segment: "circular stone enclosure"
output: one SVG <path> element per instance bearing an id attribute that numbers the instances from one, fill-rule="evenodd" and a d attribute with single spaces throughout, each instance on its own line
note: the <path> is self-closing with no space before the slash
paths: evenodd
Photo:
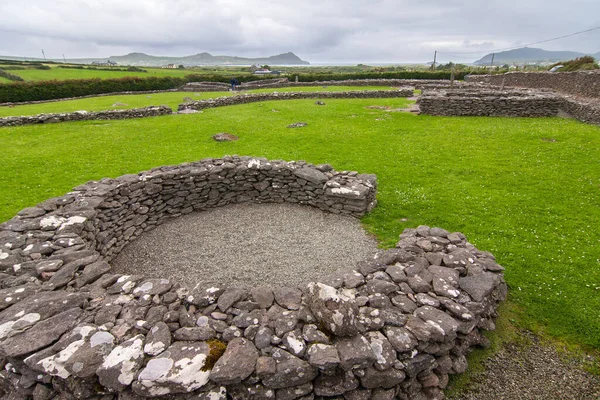
<path id="1" fill-rule="evenodd" d="M 462 234 L 424 226 L 404 231 L 395 249 L 378 251 L 374 256 L 308 284 L 268 287 L 266 280 L 249 288 L 215 285 L 186 288 L 164 277 L 148 278 L 145 273 L 116 275 L 109 264 L 128 243 L 166 221 L 191 217 L 193 212 L 246 203 L 285 203 L 309 205 L 328 213 L 359 217 L 374 208 L 377 183 L 374 175 L 334 171 L 330 166 L 233 156 L 162 168 L 81 185 L 69 193 L 24 210 L 0 226 L 0 355 L 5 368 L 0 374 L 0 392 L 26 398 L 48 398 L 61 394 L 92 399 L 124 399 L 168 396 L 175 399 L 303 399 L 326 398 L 365 399 L 441 399 L 450 374 L 463 372 L 467 367 L 465 355 L 474 346 L 487 344 L 481 330 L 493 329 L 497 305 L 507 296 L 501 267 L 491 254 L 477 250 Z"/>

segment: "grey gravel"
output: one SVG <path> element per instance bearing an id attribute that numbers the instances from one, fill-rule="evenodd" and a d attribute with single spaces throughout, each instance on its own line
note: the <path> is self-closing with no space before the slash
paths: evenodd
<path id="1" fill-rule="evenodd" d="M 565 355 L 559 354 L 555 348 L 550 345 L 541 344 L 535 336 L 524 332 L 524 336 L 530 337 L 531 343 L 527 345 L 517 344 L 508 344 L 484 362 L 485 370 L 479 374 L 473 374 L 470 388 L 454 395 L 449 399 L 460 400 L 595 400 L 600 399 L 600 376 L 592 375 L 583 369 L 584 360 L 574 358 L 573 354 Z M 594 362 L 589 355 L 585 363 Z"/>
<path id="2" fill-rule="evenodd" d="M 191 289 L 196 285 L 243 286 L 250 287 L 260 285 L 293 287 L 321 278 L 340 268 L 354 267 L 357 262 L 373 256 L 377 249 L 377 240 L 364 231 L 358 219 L 324 212 L 312 207 L 288 204 L 239 204 L 191 214 L 168 222 L 143 235 L 123 249 L 111 263 L 115 272 L 125 274 L 143 274 L 150 277 L 169 278 Z"/>

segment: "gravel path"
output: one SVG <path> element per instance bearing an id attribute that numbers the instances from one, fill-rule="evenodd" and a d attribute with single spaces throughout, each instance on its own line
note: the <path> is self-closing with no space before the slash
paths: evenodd
<path id="1" fill-rule="evenodd" d="M 530 338 L 531 344 L 526 346 L 514 344 L 510 344 L 506 346 L 484 362 L 485 371 L 474 376 L 471 383 L 472 387 L 451 398 L 457 400 L 600 400 L 600 377 L 591 374 L 582 369 L 582 360 L 572 359 L 568 360 L 560 355 L 554 347 L 541 344 L 538 338 L 528 333 L 522 333 Z"/>
<path id="2" fill-rule="evenodd" d="M 147 276 L 169 278 L 191 289 L 197 284 L 206 285 L 230 285 L 251 287 L 255 285 L 294 286 L 324 277 L 337 269 L 352 266 L 377 252 L 377 241 L 365 232 L 357 219 L 323 212 L 313 207 L 285 204 L 240 204 L 196 213 L 172 220 L 143 235 L 127 246 L 111 263 L 115 272 L 126 274 L 143 274 Z"/>

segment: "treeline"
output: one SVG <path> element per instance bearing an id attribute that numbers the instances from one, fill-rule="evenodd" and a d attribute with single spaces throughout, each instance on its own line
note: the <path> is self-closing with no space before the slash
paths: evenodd
<path id="1" fill-rule="evenodd" d="M 0 84 L 0 103 L 48 100 L 121 92 L 128 92 L 162 90 L 174 89 L 190 82 L 221 82 L 228 83 L 233 76 L 225 75 L 197 75 L 191 74 L 184 77 L 127 77 L 115 79 L 102 79 L 98 78 L 81 80 L 49 81 L 31 81 Z M 450 72 L 407 71 L 376 73 L 369 72 L 349 73 L 333 73 L 297 74 L 299 82 L 306 82 L 357 79 L 450 79 Z M 269 79 L 261 76 L 246 75 L 235 76 L 241 83 L 246 82 Z M 459 72 L 455 74 L 455 79 L 463 79 L 466 73 Z M 295 74 L 289 80 L 295 80 Z"/>

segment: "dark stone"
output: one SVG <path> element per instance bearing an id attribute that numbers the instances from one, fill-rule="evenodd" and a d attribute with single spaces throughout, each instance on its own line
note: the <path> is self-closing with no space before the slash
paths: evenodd
<path id="1" fill-rule="evenodd" d="M 219 384 L 227 385 L 241 382 L 253 373 L 259 356 L 259 353 L 251 341 L 244 338 L 237 338 L 230 341 L 224 354 L 218 360 L 210 373 L 210 379 Z"/>
<path id="2" fill-rule="evenodd" d="M 334 344 L 337 348 L 340 360 L 340 365 L 342 369 L 347 370 L 362 368 L 369 366 L 377 360 L 377 358 L 371 347 L 370 343 L 363 335 L 357 335 L 350 338 L 339 338 L 335 339 Z"/>

